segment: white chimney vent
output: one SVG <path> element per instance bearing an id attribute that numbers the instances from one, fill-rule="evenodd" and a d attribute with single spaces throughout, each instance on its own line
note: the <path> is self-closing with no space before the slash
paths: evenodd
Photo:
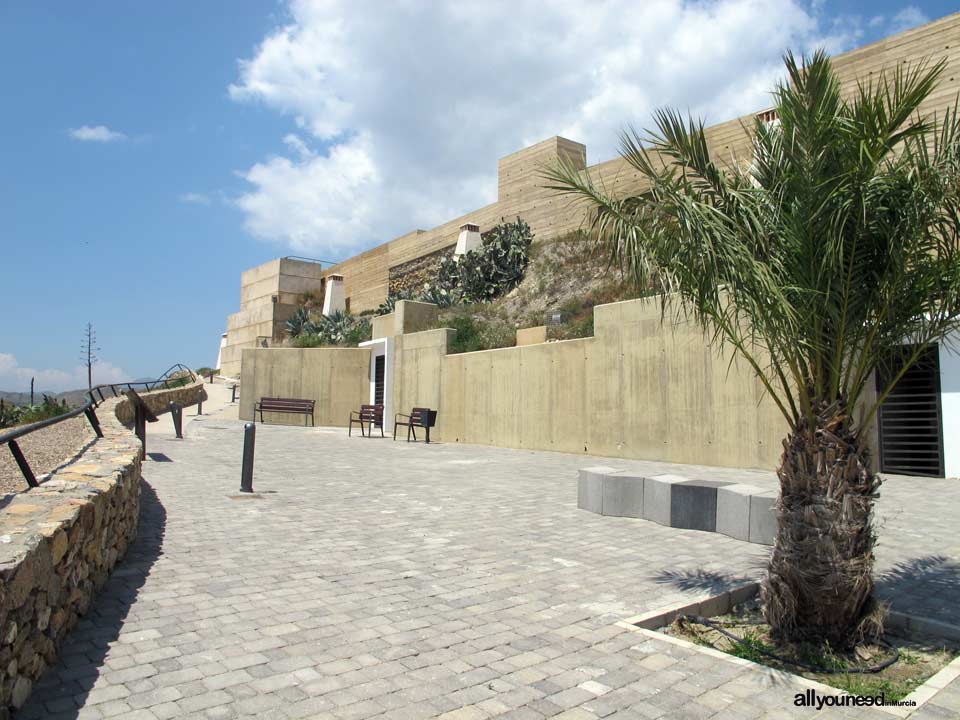
<path id="1" fill-rule="evenodd" d="M 478 225 L 471 223 L 466 223 L 460 226 L 460 231 L 454 255 L 455 259 L 482 245 L 482 240 Z"/>
<path id="2" fill-rule="evenodd" d="M 323 316 L 328 316 L 337 311 L 344 311 L 346 307 L 345 302 L 345 294 L 343 280 L 343 276 L 338 274 L 330 274 L 325 279 L 325 293 L 322 311 Z"/>

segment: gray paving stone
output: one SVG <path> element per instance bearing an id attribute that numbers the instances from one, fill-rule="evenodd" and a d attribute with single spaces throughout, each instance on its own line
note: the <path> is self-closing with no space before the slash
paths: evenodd
<path id="1" fill-rule="evenodd" d="M 795 691 L 788 682 L 772 688 L 742 680 L 752 671 L 616 627 L 618 620 L 758 577 L 769 549 L 715 533 L 708 535 L 629 518 L 580 511 L 571 482 L 581 465 L 609 466 L 602 458 L 438 443 L 426 447 L 346 438 L 340 430 L 260 426 L 255 484 L 262 497 L 258 501 L 234 502 L 242 431 L 234 421 L 205 419 L 187 425 L 187 440 L 176 441 L 153 428 L 152 445 L 174 462 L 146 464 L 140 536 L 62 651 L 65 662 L 39 681 L 22 718 L 55 717 L 74 702 L 81 707 L 70 716 L 122 717 L 139 712 L 158 718 L 427 717 L 607 717 L 721 717 L 730 707 L 773 719 Z M 881 543 L 878 549 L 879 587 L 903 607 L 918 608 L 944 619 L 955 613 L 960 595 L 955 567 L 960 541 L 952 530 L 949 508 L 960 508 L 960 488 L 945 482 L 923 480 L 931 495 L 918 492 L 917 481 L 891 480 L 880 489 Z M 667 512 L 672 488 L 662 475 L 776 487 L 772 472 L 617 461 L 618 470 L 598 477 L 643 477 L 667 488 Z M 951 709 L 957 694 L 951 686 L 929 712 Z M 614 502 L 615 484 L 590 502 Z M 717 489 L 717 517 L 723 518 L 725 486 Z M 647 481 L 635 502 L 648 511 Z M 764 693 L 762 704 L 742 699 Z"/>

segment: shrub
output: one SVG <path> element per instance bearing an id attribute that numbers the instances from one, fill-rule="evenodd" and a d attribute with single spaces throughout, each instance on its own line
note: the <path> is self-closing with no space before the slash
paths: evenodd
<path id="1" fill-rule="evenodd" d="M 311 320 L 307 331 L 299 333 L 293 340 L 293 346 L 299 348 L 312 348 L 326 346 L 353 346 L 372 338 L 372 326 L 370 320 L 366 317 L 355 316 L 346 311 L 337 311 L 328 316 L 321 316 L 315 321 Z"/>
<path id="2" fill-rule="evenodd" d="M 441 308 L 446 308 L 460 301 L 460 297 L 458 292 L 441 287 L 439 284 L 435 285 L 425 284 L 423 292 L 420 298 L 421 301 L 432 303 Z"/>
<path id="3" fill-rule="evenodd" d="M 300 305 L 286 322 L 286 331 L 289 337 L 296 338 L 303 334 L 311 334 L 315 331 L 309 310 L 305 305 Z"/>
<path id="4" fill-rule="evenodd" d="M 20 406 L 4 403 L 0 407 L 0 427 L 6 427 L 37 422 L 64 414 L 70 409 L 65 400 L 58 400 L 45 394 L 41 403 L 27 406 Z"/>
<path id="5" fill-rule="evenodd" d="M 528 263 L 533 235 L 528 224 L 518 217 L 514 223 L 502 222 L 485 235 L 482 245 L 457 259 L 443 258 L 438 269 L 437 286 L 466 302 L 488 302 L 514 289 L 522 280 Z"/>
<path id="6" fill-rule="evenodd" d="M 452 317 L 440 325 L 455 329 L 457 332 L 449 348 L 449 353 L 454 354 L 492 349 L 513 346 L 515 342 L 515 330 L 506 323 L 480 321 L 470 315 Z"/>
<path id="7" fill-rule="evenodd" d="M 11 427 L 20 424 L 23 408 L 17 405 L 0 400 L 0 428 Z"/>
<path id="8" fill-rule="evenodd" d="M 293 340 L 292 345 L 296 348 L 311 348 L 322 347 L 328 345 L 324 338 L 316 334 L 301 334 Z"/>
<path id="9" fill-rule="evenodd" d="M 413 299 L 413 294 L 407 290 L 401 290 L 399 291 L 390 293 L 384 302 L 379 305 L 376 311 L 376 315 L 379 316 L 385 315 L 391 313 L 395 310 L 396 301 Z"/>

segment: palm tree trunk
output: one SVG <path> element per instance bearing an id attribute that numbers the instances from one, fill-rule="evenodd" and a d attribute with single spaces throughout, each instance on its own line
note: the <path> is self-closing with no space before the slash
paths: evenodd
<path id="1" fill-rule="evenodd" d="M 784 441 L 784 450 L 778 472 L 781 490 L 777 506 L 778 530 L 762 594 L 766 616 L 775 636 L 786 642 L 827 641 L 835 648 L 848 648 L 866 635 L 875 636 L 880 630 L 872 600 L 875 533 L 872 524 L 872 509 L 881 480 L 870 470 L 869 453 L 844 404 L 822 405 L 813 429 L 802 418 Z"/>

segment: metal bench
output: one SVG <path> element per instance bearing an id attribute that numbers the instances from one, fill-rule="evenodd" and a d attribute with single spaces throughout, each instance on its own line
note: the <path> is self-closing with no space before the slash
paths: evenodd
<path id="1" fill-rule="evenodd" d="M 378 426 L 381 431 L 381 437 L 385 437 L 383 430 L 383 421 L 384 405 L 380 404 L 366 404 L 361 406 L 361 411 L 351 411 L 348 430 L 348 437 L 352 435 L 352 428 L 353 424 L 359 424 L 362 435 L 372 437 L 373 427 Z M 365 423 L 369 428 L 369 436 L 364 430 Z"/>
<path id="2" fill-rule="evenodd" d="M 393 438 L 395 440 L 398 426 L 407 426 L 407 441 L 410 442 L 411 433 L 415 442 L 417 440 L 415 428 L 420 427 L 425 430 L 425 441 L 428 445 L 430 441 L 430 428 L 436 424 L 437 411 L 426 408 L 418 408 L 414 407 L 409 415 L 398 413 L 395 416 Z"/>
<path id="3" fill-rule="evenodd" d="M 264 397 L 255 403 L 255 413 L 260 412 L 260 423 L 264 422 L 263 412 L 272 412 L 298 414 L 305 414 L 304 424 L 306 425 L 306 418 L 309 417 L 311 426 L 314 426 L 314 413 L 315 401 L 311 399 L 302 399 L 271 397 Z"/>

